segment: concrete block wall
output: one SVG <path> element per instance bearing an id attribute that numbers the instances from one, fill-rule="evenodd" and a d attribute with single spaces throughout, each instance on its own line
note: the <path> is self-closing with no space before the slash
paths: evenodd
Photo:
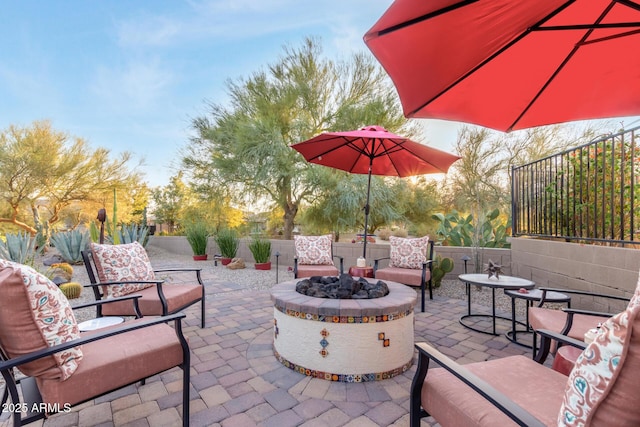
<path id="1" fill-rule="evenodd" d="M 512 238 L 512 270 L 514 275 L 535 281 L 537 287 L 548 287 L 583 290 L 605 294 L 631 297 L 637 285 L 640 265 L 640 253 L 639 249 L 600 246 L 525 238 Z M 572 308 L 586 308 L 599 311 L 618 312 L 626 307 L 625 303 L 612 302 L 602 299 L 595 299 L 587 297 L 572 296 Z"/>

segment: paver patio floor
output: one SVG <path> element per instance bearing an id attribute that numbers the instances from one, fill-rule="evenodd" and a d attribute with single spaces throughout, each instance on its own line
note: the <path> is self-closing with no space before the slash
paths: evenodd
<path id="1" fill-rule="evenodd" d="M 273 326 L 273 309 L 269 290 L 250 290 L 233 283 L 216 281 L 214 273 L 205 276 L 207 299 L 207 328 L 199 328 L 199 304 L 188 309 L 185 327 L 192 352 L 191 367 L 191 426 L 251 426 L 279 427 L 298 426 L 408 426 L 409 392 L 415 364 L 404 374 L 382 381 L 358 383 L 331 382 L 306 376 L 289 369 L 277 361 L 272 352 Z M 49 427 L 86 426 L 180 426 L 181 402 L 181 371 L 177 368 L 147 380 L 145 386 L 131 386 L 76 407 L 69 413 L 57 414 L 46 421 L 32 424 Z M 458 318 L 467 311 L 466 301 L 437 297 L 427 303 L 427 312 L 415 312 L 415 341 L 428 341 L 448 355 L 462 363 L 472 362 L 518 354 L 530 354 L 530 350 L 509 342 L 503 335 L 493 336 L 474 332 L 459 324 Z M 490 308 L 474 305 L 472 309 L 488 313 Z M 503 321 L 498 323 L 503 332 L 511 325 Z M 0 425 L 9 425 L 7 414 L 3 414 Z M 422 425 L 432 425 L 427 418 Z"/>

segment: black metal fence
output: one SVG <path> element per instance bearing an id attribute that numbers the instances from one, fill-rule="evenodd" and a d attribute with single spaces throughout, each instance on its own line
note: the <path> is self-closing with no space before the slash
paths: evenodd
<path id="1" fill-rule="evenodd" d="M 640 171 L 640 149 L 637 142 L 640 137 L 640 126 L 617 134 L 604 136 L 587 144 L 512 169 L 512 207 L 513 235 L 561 238 L 571 241 L 598 242 L 623 245 L 640 243 L 640 177 L 635 177 Z"/>

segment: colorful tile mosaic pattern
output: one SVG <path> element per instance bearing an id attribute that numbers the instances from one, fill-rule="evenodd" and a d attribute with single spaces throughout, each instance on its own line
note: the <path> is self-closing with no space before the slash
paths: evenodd
<path id="1" fill-rule="evenodd" d="M 321 332 L 322 339 L 321 339 L 320 343 L 322 347 L 322 348 L 319 353 L 321 354 L 323 358 L 328 356 L 329 353 L 326 348 L 329 344 L 329 343 L 326 338 L 331 334 L 325 329 L 324 328 Z"/>
<path id="2" fill-rule="evenodd" d="M 374 316 L 348 316 L 326 315 L 313 314 L 284 308 L 276 305 L 275 308 L 279 311 L 285 314 L 296 318 L 323 322 L 336 323 L 374 323 L 391 321 L 406 317 L 412 313 L 413 309 L 408 310 L 396 313 Z"/>
<path id="3" fill-rule="evenodd" d="M 353 383 L 360 382 L 367 382 L 385 380 L 401 374 L 407 371 L 413 365 L 413 360 L 410 360 L 409 362 L 402 366 L 389 371 L 378 373 L 356 374 L 338 374 L 309 369 L 291 362 L 284 358 L 274 349 L 274 354 L 277 360 L 286 367 L 301 374 L 315 378 L 318 378 L 330 381 Z"/>

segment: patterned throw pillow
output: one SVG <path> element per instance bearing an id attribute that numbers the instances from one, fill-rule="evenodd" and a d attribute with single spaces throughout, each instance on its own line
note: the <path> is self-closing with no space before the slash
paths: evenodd
<path id="1" fill-rule="evenodd" d="M 96 244 L 92 243 L 91 248 L 99 280 L 103 282 L 132 281 L 139 280 L 147 281 L 156 280 L 154 272 L 145 249 L 137 241 L 129 244 L 113 245 Z M 156 285 L 152 284 L 125 284 L 117 286 L 105 286 L 105 292 L 107 297 L 117 297 L 129 294 Z"/>
<path id="2" fill-rule="evenodd" d="M 420 238 L 401 238 L 393 236 L 389 236 L 390 248 L 390 266 L 393 267 L 415 269 L 421 269 L 423 263 L 426 259 L 429 237 L 425 236 Z"/>
<path id="3" fill-rule="evenodd" d="M 0 260 L 0 325 L 0 342 L 10 358 L 15 357 L 57 345 L 80 338 L 80 332 L 72 309 L 67 299 L 57 286 L 50 280 L 30 267 L 5 260 Z M 44 378 L 65 380 L 75 372 L 83 355 L 80 346 L 19 366 L 25 375 Z"/>
<path id="4" fill-rule="evenodd" d="M 599 409 L 604 409 L 603 402 L 607 401 L 611 403 L 611 399 L 606 400 L 616 383 L 622 380 L 622 372 L 630 346 L 629 342 L 638 331 L 640 310 L 640 277 L 638 285 L 632 298 L 626 310 L 607 320 L 601 327 L 601 331 L 593 342 L 589 344 L 578 358 L 575 366 L 570 374 L 563 402 L 558 417 L 558 426 L 582 426 L 589 425 Z M 622 421 L 626 417 L 632 418 L 639 412 L 633 408 L 607 408 L 618 418 L 612 425 L 631 425 Z M 635 368 L 629 366 L 633 373 L 627 372 L 627 374 L 635 375 Z M 619 397 L 620 391 L 612 393 Z M 631 386 L 635 388 L 635 384 L 633 380 Z M 624 407 L 624 402 L 618 402 Z M 634 345 L 638 345 L 635 338 Z"/>
<path id="5" fill-rule="evenodd" d="M 298 259 L 298 264 L 303 265 L 333 265 L 332 252 L 332 235 L 312 236 L 304 236 L 294 235 L 294 243 L 296 255 Z"/>

